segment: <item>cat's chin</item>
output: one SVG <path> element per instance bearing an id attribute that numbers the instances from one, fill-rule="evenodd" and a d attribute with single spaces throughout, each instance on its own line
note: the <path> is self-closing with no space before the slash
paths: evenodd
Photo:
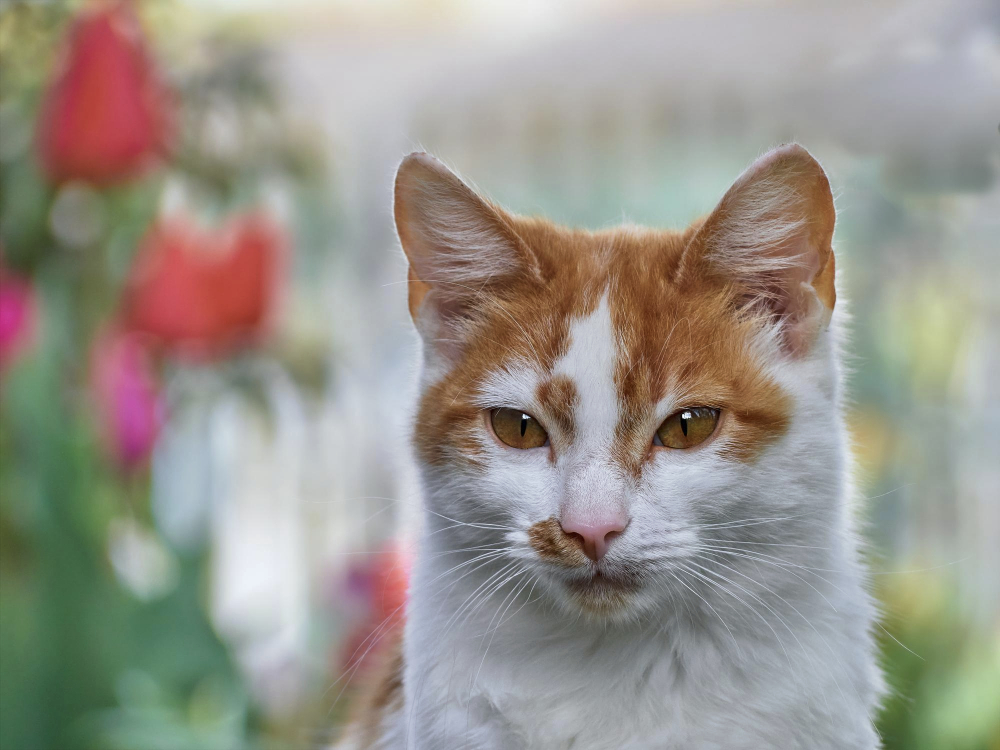
<path id="1" fill-rule="evenodd" d="M 570 602 L 585 613 L 596 617 L 614 619 L 627 618 L 633 609 L 638 591 L 638 583 L 625 577 L 596 571 L 592 575 L 571 579 L 563 584 Z"/>

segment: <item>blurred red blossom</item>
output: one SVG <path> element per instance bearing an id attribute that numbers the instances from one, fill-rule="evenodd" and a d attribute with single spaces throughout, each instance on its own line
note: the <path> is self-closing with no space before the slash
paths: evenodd
<path id="1" fill-rule="evenodd" d="M 265 215 L 254 213 L 233 218 L 222 227 L 207 230 L 180 216 L 162 220 L 151 229 L 143 241 L 132 268 L 124 299 L 125 321 L 130 330 L 146 333 L 176 352 L 197 357 L 217 356 L 261 337 L 270 319 L 277 296 L 281 266 L 287 242 L 281 229 Z"/>
<path id="2" fill-rule="evenodd" d="M 381 646 L 391 640 L 391 631 L 403 624 L 410 571 L 410 554 L 397 542 L 392 542 L 364 562 L 349 569 L 345 594 L 350 598 L 360 598 L 365 617 L 347 638 L 341 652 L 340 667 L 351 678 L 364 672 L 381 652 Z"/>
<path id="3" fill-rule="evenodd" d="M 171 132 L 171 98 L 159 79 L 146 45 L 146 40 L 128 0 L 99 0 L 78 16 L 69 32 L 58 70 L 47 91 L 40 112 L 37 143 L 43 167 L 54 182 L 76 179 L 105 184 L 134 176 L 150 165 L 166 148 Z"/>
<path id="4" fill-rule="evenodd" d="M 5 370 L 8 365 L 31 344 L 34 337 L 37 312 L 34 288 L 27 280 L 14 275 L 5 269 L 0 258 L 0 371 Z"/>
<path id="5" fill-rule="evenodd" d="M 132 469 L 144 463 L 148 459 L 160 430 L 163 418 L 163 405 L 150 357 L 141 336 L 116 329 L 111 329 L 99 335 L 92 348 L 92 386 L 105 441 L 112 455 L 123 468 Z"/>

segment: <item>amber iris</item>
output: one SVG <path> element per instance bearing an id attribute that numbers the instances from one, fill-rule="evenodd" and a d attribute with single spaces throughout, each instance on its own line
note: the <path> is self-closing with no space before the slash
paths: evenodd
<path id="1" fill-rule="evenodd" d="M 719 410 L 708 407 L 693 407 L 683 409 L 668 417 L 657 430 L 655 443 L 668 448 L 679 449 L 692 448 L 702 443 L 710 437 L 715 430 L 719 417 Z"/>
<path id="2" fill-rule="evenodd" d="M 490 414 L 491 424 L 495 434 L 504 444 L 517 449 L 528 449 L 542 447 L 548 442 L 547 434 L 538 421 L 532 416 L 517 409 L 505 408 L 493 409 Z"/>

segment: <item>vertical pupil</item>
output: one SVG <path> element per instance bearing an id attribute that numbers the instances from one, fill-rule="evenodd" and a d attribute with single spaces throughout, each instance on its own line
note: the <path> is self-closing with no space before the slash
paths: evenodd
<path id="1" fill-rule="evenodd" d="M 523 438 L 525 434 L 529 417 L 526 414 L 522 414 L 520 426 L 520 433 Z"/>
<path id="2" fill-rule="evenodd" d="M 688 420 L 690 420 L 692 416 L 691 412 L 685 412 L 681 414 L 681 426 L 682 432 L 685 437 L 688 435 Z"/>

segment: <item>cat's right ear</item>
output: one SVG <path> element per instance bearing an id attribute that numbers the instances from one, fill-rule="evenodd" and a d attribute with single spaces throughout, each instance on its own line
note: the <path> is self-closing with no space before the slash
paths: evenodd
<path id="1" fill-rule="evenodd" d="M 426 153 L 412 153 L 402 161 L 396 174 L 394 200 L 394 218 L 401 244 L 409 262 L 409 310 L 418 329 L 424 334 L 427 325 L 461 328 L 463 322 L 470 320 L 497 289 L 521 277 L 538 274 L 533 256 L 514 230 L 508 216 L 498 207 L 481 197 L 438 160 Z M 435 329 L 430 335 L 437 336 L 441 333 Z"/>
<path id="2" fill-rule="evenodd" d="M 800 145 L 790 143 L 772 150 L 757 160 L 737 179 L 708 218 L 699 226 L 684 252 L 677 277 L 682 285 L 686 276 L 712 279 L 731 288 L 740 307 L 780 326 L 781 340 L 786 351 L 796 357 L 808 353 L 819 334 L 829 326 L 836 299 L 834 254 L 832 244 L 836 214 L 829 181 L 819 162 Z"/>

